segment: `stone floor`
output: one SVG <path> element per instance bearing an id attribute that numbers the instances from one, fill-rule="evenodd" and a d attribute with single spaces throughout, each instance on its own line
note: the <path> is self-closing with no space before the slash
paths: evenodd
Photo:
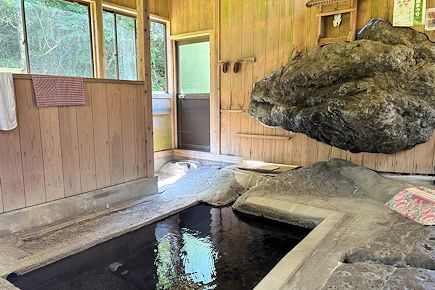
<path id="1" fill-rule="evenodd" d="M 393 194 L 412 185 L 405 182 L 385 178 L 370 170 L 335 160 L 289 172 L 267 180 L 240 196 L 246 189 L 236 181 L 241 179 L 233 169 L 222 169 L 222 165 L 199 166 L 197 170 L 192 170 L 173 184 L 166 179 L 160 194 L 146 197 L 123 209 L 104 216 L 82 218 L 80 222 L 56 226 L 33 232 L 6 238 L 0 241 L 0 277 L 5 277 L 9 272 L 23 273 L 27 272 L 143 226 L 203 201 L 218 205 L 232 202 L 238 198 L 234 206 L 238 210 L 312 228 L 322 223 L 323 219 L 318 217 L 320 212 L 337 212 L 346 217 L 324 236 L 291 277 L 284 281 L 283 289 L 435 289 L 435 231 L 430 227 L 424 227 L 414 223 L 387 209 L 383 205 Z M 0 279 L 0 290 L 12 287 Z M 254 204 L 255 198 L 264 200 L 264 206 Z M 284 276 L 288 275 L 289 268 L 284 264 Z M 274 204 L 279 204 L 285 211 L 277 210 Z M 268 289 L 276 289 L 269 285 Z"/>
<path id="2" fill-rule="evenodd" d="M 10 272 L 25 273 L 98 244 L 136 229 L 173 214 L 205 200 L 211 201 L 218 204 L 232 202 L 239 196 L 235 190 L 244 190 L 238 186 L 233 173 L 229 170 L 223 169 L 221 165 L 210 165 L 200 167 L 181 178 L 174 184 L 167 184 L 160 189 L 160 194 L 145 197 L 141 200 L 135 202 L 126 208 L 104 216 L 97 216 L 81 217 L 80 222 L 76 223 L 69 222 L 65 224 L 56 225 L 33 232 L 7 237 L 0 240 L 0 277 L 5 278 Z M 0 289 L 7 287 L 0 284 Z"/>
<path id="3" fill-rule="evenodd" d="M 330 162 L 319 163 L 302 169 L 277 176 L 252 189 L 240 197 L 234 205 L 236 209 L 253 214 L 261 215 L 303 226 L 312 227 L 322 223 L 322 218 L 312 218 L 320 211 L 325 210 L 345 214 L 345 219 L 330 231 L 318 247 L 305 252 L 310 257 L 288 281 L 283 281 L 284 289 L 435 289 L 435 229 L 417 224 L 384 207 L 384 203 L 390 199 L 395 193 L 413 185 L 408 183 L 385 178 L 372 171 L 341 160 L 334 160 Z M 285 211 L 278 210 L 276 205 L 280 205 Z M 262 199 L 262 205 L 253 201 Z"/>

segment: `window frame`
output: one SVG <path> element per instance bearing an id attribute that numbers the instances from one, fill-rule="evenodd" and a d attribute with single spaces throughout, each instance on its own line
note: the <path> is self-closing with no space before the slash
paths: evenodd
<path id="1" fill-rule="evenodd" d="M 96 53 L 94 48 L 93 29 L 94 18 L 93 16 L 91 4 L 89 1 L 81 0 L 58 0 L 61 1 L 68 2 L 74 4 L 81 5 L 87 7 L 87 13 L 89 24 L 89 29 L 90 39 L 89 45 L 91 52 L 91 65 L 92 77 L 95 77 L 96 73 L 95 62 L 95 55 Z M 25 58 L 25 74 L 32 74 L 29 47 L 28 38 L 26 17 L 25 0 L 20 0 L 21 17 L 21 22 L 22 28 L 21 35 L 23 42 L 22 44 L 24 48 Z"/>
<path id="2" fill-rule="evenodd" d="M 119 64 L 118 51 L 119 53 L 118 47 L 117 18 L 116 16 L 118 15 L 131 18 L 134 19 L 135 25 L 135 33 L 134 31 L 135 39 L 135 51 L 136 73 L 136 80 L 137 82 L 138 75 L 138 71 L 137 58 L 138 54 L 137 41 L 137 19 L 136 15 L 119 10 L 111 8 L 112 7 L 105 7 L 103 4 L 102 10 L 103 16 L 105 12 L 108 13 L 112 13 L 114 17 L 114 25 L 113 27 L 114 31 L 115 53 L 116 74 L 116 78 L 112 80 L 123 80 L 125 79 L 120 79 Z M 107 77 L 107 66 L 105 66 L 106 72 L 105 70 L 106 77 L 104 78 L 108 79 L 112 79 Z M 104 32 L 104 22 L 103 24 L 102 31 Z M 104 56 L 105 56 L 105 46 L 103 48 L 104 52 Z M 104 58 L 104 62 L 106 61 L 105 57 Z M 133 80 L 128 80 L 131 81 Z"/>
<path id="3" fill-rule="evenodd" d="M 99 47 L 97 34 L 102 33 L 104 29 L 101 24 L 96 23 L 104 11 L 114 13 L 116 23 L 116 15 L 120 15 L 133 18 L 135 19 L 135 32 L 136 54 L 136 63 L 138 54 L 137 41 L 137 14 L 135 9 L 108 2 L 103 1 L 98 12 L 94 1 L 90 0 L 60 0 L 63 1 L 83 5 L 88 8 L 88 14 L 90 33 L 90 41 L 92 73 L 92 78 L 100 77 L 102 73 L 98 62 L 105 61 L 105 56 L 101 57 L 101 49 L 104 54 L 104 39 L 102 48 Z M 159 23 L 164 25 L 165 29 L 165 71 L 166 91 L 152 91 L 153 95 L 171 95 L 173 88 L 173 60 L 172 43 L 170 40 L 170 20 L 150 13 L 150 21 Z M 28 37 L 26 19 L 25 0 L 20 0 L 21 17 L 22 30 L 20 34 L 22 39 L 25 57 L 25 66 L 23 66 L 24 72 L 20 74 L 31 74 L 30 63 L 30 58 L 28 42 Z M 117 63 L 117 79 L 113 80 L 119 80 L 119 66 Z M 116 39 L 116 53 L 118 53 L 118 44 Z M 136 74 L 138 75 L 139 68 L 136 64 Z M 105 68 L 103 75 L 108 71 Z M 117 39 L 117 34 L 115 29 L 115 36 Z M 118 54 L 116 61 L 118 63 Z M 106 76 L 102 78 L 108 79 Z"/>
<path id="4" fill-rule="evenodd" d="M 153 22 L 158 23 L 164 25 L 164 32 L 165 50 L 164 54 L 165 64 L 165 90 L 163 91 L 152 91 L 153 94 L 165 94 L 169 93 L 169 64 L 170 61 L 169 56 L 169 50 L 170 48 L 168 46 L 170 42 L 169 41 L 169 32 L 168 30 L 169 22 L 164 20 L 153 17 L 150 17 L 150 22 Z"/>

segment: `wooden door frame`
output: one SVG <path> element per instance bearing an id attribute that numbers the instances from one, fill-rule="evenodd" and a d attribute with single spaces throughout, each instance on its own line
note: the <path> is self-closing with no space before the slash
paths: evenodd
<path id="1" fill-rule="evenodd" d="M 177 87 L 178 82 L 177 69 L 176 42 L 187 39 L 208 36 L 210 47 L 210 153 L 216 154 L 220 154 L 220 98 L 218 86 L 218 47 L 216 44 L 216 33 L 212 30 L 202 30 L 193 32 L 174 35 L 171 35 L 170 40 L 171 40 L 172 60 L 171 58 L 172 66 L 171 72 L 172 74 L 172 83 L 171 87 L 175 103 L 177 98 Z M 178 144 L 177 111 L 177 106 L 173 106 L 173 118 L 174 122 L 172 135 L 174 148 L 178 148 Z"/>

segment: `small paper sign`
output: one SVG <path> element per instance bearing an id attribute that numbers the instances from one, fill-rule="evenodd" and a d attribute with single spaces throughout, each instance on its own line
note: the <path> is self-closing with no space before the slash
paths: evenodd
<path id="1" fill-rule="evenodd" d="M 394 3 L 393 26 L 406 27 L 421 25 L 425 25 L 426 9 L 426 0 L 395 0 Z"/>
<path id="2" fill-rule="evenodd" d="M 427 9 L 426 14 L 425 29 L 428 31 L 434 31 L 435 29 L 435 8 L 429 8 L 431 9 Z"/>

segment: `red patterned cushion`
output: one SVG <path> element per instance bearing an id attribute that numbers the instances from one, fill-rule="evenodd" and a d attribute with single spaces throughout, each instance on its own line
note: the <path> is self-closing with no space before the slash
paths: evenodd
<path id="1" fill-rule="evenodd" d="M 385 204 L 386 207 L 395 211 L 409 219 L 414 221 L 423 225 L 435 225 L 435 194 L 434 190 L 433 190 L 420 186 L 406 189 L 401 192 L 393 197 L 390 201 Z"/>

